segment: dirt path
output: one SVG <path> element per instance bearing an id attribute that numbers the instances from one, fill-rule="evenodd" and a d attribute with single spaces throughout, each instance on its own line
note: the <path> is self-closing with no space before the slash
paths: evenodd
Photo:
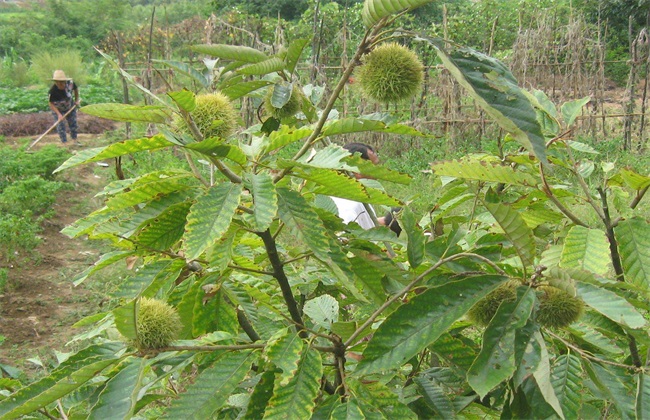
<path id="1" fill-rule="evenodd" d="M 83 239 L 71 239 L 60 233 L 61 229 L 101 205 L 93 196 L 103 188 L 112 168 L 104 168 L 93 164 L 76 167 L 63 172 L 58 179 L 73 183 L 74 189 L 61 192 L 54 205 L 55 216 L 48 220 L 41 235 L 43 240 L 36 250 L 43 260 L 37 264 L 27 255 L 21 255 L 13 263 L 0 262 L 0 266 L 8 268 L 8 278 L 7 285 L 0 295 L 0 363 L 27 369 L 35 366 L 23 365 L 25 359 L 37 356 L 44 360 L 53 356 L 53 350 L 68 351 L 63 345 L 80 330 L 70 327 L 76 322 L 88 315 L 99 312 L 97 294 L 83 284 L 78 287 L 72 285 L 72 278 L 97 260 L 100 255 L 97 246 Z M 50 144 L 60 144 L 56 134 L 43 138 L 34 149 Z M 79 135 L 84 147 L 96 146 L 96 135 Z M 10 138 L 6 143 L 13 144 Z"/>

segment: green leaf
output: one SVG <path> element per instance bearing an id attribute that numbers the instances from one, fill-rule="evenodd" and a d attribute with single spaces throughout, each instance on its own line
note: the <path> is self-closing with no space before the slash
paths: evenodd
<path id="1" fill-rule="evenodd" d="M 20 389 L 0 402 L 0 420 L 13 419 L 40 409 L 78 389 L 106 368 L 116 363 L 120 360 L 115 354 L 124 348 L 122 343 L 107 343 L 99 345 L 93 345 L 73 355 L 55 369 L 52 373 L 25 387 Z"/>
<path id="2" fill-rule="evenodd" d="M 190 65 L 186 63 L 177 61 L 169 60 L 155 60 L 155 59 L 151 61 L 163 64 L 169 67 L 177 72 L 188 76 L 200 84 L 202 87 L 207 88 L 210 86 L 210 81 L 205 75 L 200 72 L 196 70 Z M 184 108 L 186 111 L 191 112 L 192 109 L 188 109 Z"/>
<path id="3" fill-rule="evenodd" d="M 556 360 L 552 370 L 552 385 L 559 402 L 562 408 L 565 418 L 570 419 L 579 418 L 579 414 L 582 403 L 582 398 L 581 394 L 582 388 L 582 372 L 580 358 L 568 353 L 564 355 L 560 355 Z"/>
<path id="4" fill-rule="evenodd" d="M 650 295 L 650 226 L 644 218 L 634 217 L 620 222 L 615 229 L 615 236 L 619 246 L 619 250 L 625 274 L 625 281 L 638 285 L 646 290 L 646 295 Z"/>
<path id="5" fill-rule="evenodd" d="M 213 245 L 228 229 L 239 203 L 242 190 L 242 184 L 224 183 L 211 187 L 206 195 L 199 197 L 197 201 L 191 208 L 187 218 L 186 233 L 184 237 L 187 259 L 196 259 L 209 247 Z"/>
<path id="6" fill-rule="evenodd" d="M 393 15 L 408 9 L 410 10 L 431 2 L 433 0 L 365 0 L 362 15 L 362 19 L 366 28 L 370 28 L 382 19 Z"/>
<path id="7" fill-rule="evenodd" d="M 196 106 L 196 102 L 194 93 L 188 90 L 181 90 L 183 91 L 168 92 L 168 94 L 181 109 L 187 112 L 192 112 Z"/>
<path id="8" fill-rule="evenodd" d="M 250 93 L 270 85 L 273 83 L 271 81 L 261 80 L 254 80 L 252 81 L 247 81 L 228 86 L 221 89 L 221 93 L 227 96 L 232 100 L 238 99 Z"/>
<path id="9" fill-rule="evenodd" d="M 536 383 L 540 393 L 545 402 L 550 406 L 561 419 L 566 419 L 558 398 L 552 385 L 551 378 L 550 364 L 548 351 L 544 340 L 538 329 L 534 334 L 534 338 L 540 350 L 540 361 L 533 374 Z"/>
<path id="10" fill-rule="evenodd" d="M 468 48 L 457 48 L 447 51 L 442 40 L 431 38 L 423 37 L 435 47 L 444 65 L 461 85 L 467 89 L 469 93 L 487 114 L 491 116 L 501 128 L 508 132 L 521 144 L 534 154 L 543 163 L 547 163 L 545 139 L 535 111 L 529 99 L 517 85 L 517 81 L 506 66 L 498 60 L 476 51 Z"/>
<path id="11" fill-rule="evenodd" d="M 646 419 L 650 418 L 650 374 L 643 372 L 637 374 L 637 388 L 635 410 L 637 419 Z"/>
<path id="12" fill-rule="evenodd" d="M 146 224 L 138 235 L 134 239 L 138 245 L 143 246 L 148 249 L 164 251 L 168 249 L 178 242 L 182 237 L 184 232 L 186 219 L 191 203 L 183 202 L 169 207 L 157 217 Z"/>
<path id="13" fill-rule="evenodd" d="M 622 168 L 619 172 L 624 181 L 627 186 L 635 190 L 639 191 L 649 187 L 650 185 L 650 177 L 641 175 L 628 168 Z"/>
<path id="14" fill-rule="evenodd" d="M 330 249 L 327 237 L 323 235 L 325 228 L 317 214 L 304 198 L 298 192 L 283 188 L 277 188 L 279 216 L 295 236 L 305 243 L 312 252 L 320 259 L 326 261 L 330 259 L 328 253 Z"/>
<path id="15" fill-rule="evenodd" d="M 173 401 L 163 418 L 168 419 L 203 419 L 214 418 L 214 414 L 227 402 L 228 398 L 247 374 L 254 360 L 254 352 L 247 351 L 227 352 L 210 367 L 206 369 L 197 376 L 192 384 L 187 387 L 187 391 L 180 395 L 178 399 Z"/>
<path id="16" fill-rule="evenodd" d="M 602 230 L 585 228 L 581 226 L 573 226 L 569 231 L 565 239 L 560 264 L 561 267 L 568 268 L 577 268 L 597 274 L 604 275 L 608 272 L 611 260 L 609 252 L 609 245 L 605 234 Z"/>
<path id="17" fill-rule="evenodd" d="M 86 280 L 89 276 L 98 271 L 106 267 L 111 265 L 116 262 L 121 261 L 132 255 L 134 255 L 134 251 L 114 251 L 103 254 L 98 261 L 78 275 L 73 278 L 73 285 L 77 286 Z"/>
<path id="18" fill-rule="evenodd" d="M 301 140 L 309 136 L 313 131 L 313 129 L 309 127 L 303 127 L 299 128 L 283 125 L 277 130 L 272 132 L 269 136 L 269 141 L 265 148 L 266 153 L 276 150 L 294 142 Z"/>
<path id="19" fill-rule="evenodd" d="M 263 417 L 269 401 L 273 394 L 275 375 L 274 371 L 264 371 L 261 376 L 261 378 L 255 387 L 251 395 L 244 417 L 245 420 L 258 420 Z"/>
<path id="20" fill-rule="evenodd" d="M 352 395 L 356 395 L 358 404 L 363 413 L 366 418 L 398 419 L 403 420 L 415 420 L 417 417 L 401 400 L 388 386 L 380 382 L 376 382 L 364 381 L 363 379 L 357 380 L 353 378 L 345 378 Z"/>
<path id="21" fill-rule="evenodd" d="M 162 106 L 145 105 L 141 106 L 136 105 L 113 103 L 107 103 L 103 104 L 95 104 L 82 107 L 80 110 L 86 114 L 115 121 L 148 123 L 161 124 L 165 123 L 171 118 L 171 110 Z"/>
<path id="22" fill-rule="evenodd" d="M 308 43 L 310 39 L 294 39 L 290 44 L 287 50 L 287 54 L 285 58 L 285 67 L 290 74 L 293 74 L 294 71 L 302 53 L 305 47 Z"/>
<path id="23" fill-rule="evenodd" d="M 617 323 L 627 326 L 633 329 L 641 328 L 646 325 L 646 321 L 642 315 L 626 300 L 613 292 L 589 283 L 576 282 L 576 288 L 578 296 L 589 306 L 598 312 Z"/>
<path id="24" fill-rule="evenodd" d="M 582 362 L 583 366 L 594 384 L 607 400 L 613 403 L 616 409 L 623 420 L 633 419 L 635 414 L 634 403 L 634 399 L 631 389 L 628 388 L 629 378 L 629 373 L 622 369 L 611 366 L 607 367 L 596 363 L 592 363 L 583 357 Z"/>
<path id="25" fill-rule="evenodd" d="M 478 301 L 508 278 L 501 276 L 477 276 L 431 288 L 423 293 L 414 297 L 407 303 L 401 306 L 386 319 L 379 327 L 363 353 L 363 358 L 359 363 L 355 372 L 356 376 L 397 368 L 435 341 L 459 318 L 463 315 Z"/>
<path id="26" fill-rule="evenodd" d="M 383 121 L 357 117 L 355 118 L 346 118 L 327 122 L 323 128 L 322 134 L 324 137 L 338 135 L 373 131 L 376 132 L 383 132 L 403 135 L 424 136 L 424 134 L 414 128 L 401 124 L 393 124 L 389 126 Z"/>
<path id="27" fill-rule="evenodd" d="M 423 398 L 425 403 L 439 415 L 442 419 L 449 419 L 456 418 L 456 413 L 452 402 L 442 386 L 429 379 L 424 376 L 415 376 L 414 381 L 417 386 L 419 393 Z"/>
<path id="28" fill-rule="evenodd" d="M 228 60 L 240 61 L 248 63 L 256 63 L 264 60 L 268 57 L 262 52 L 253 48 L 242 46 L 236 46 L 220 44 L 201 44 L 199 45 L 195 45 L 190 47 L 191 50 L 201 54 L 204 54 Z"/>
<path id="29" fill-rule="evenodd" d="M 434 173 L 439 176 L 448 176 L 458 178 L 500 183 L 512 185 L 533 186 L 537 186 L 537 180 L 531 174 L 519 171 L 512 167 L 490 162 L 471 160 L 454 160 L 434 163 L 430 165 Z"/>
<path id="30" fill-rule="evenodd" d="M 562 104 L 561 108 L 561 112 L 565 123 L 567 127 L 571 127 L 573 124 L 577 116 L 579 116 L 583 107 L 592 99 L 589 97 L 586 97 L 579 99 Z"/>
<path id="31" fill-rule="evenodd" d="M 240 165 L 245 165 L 247 162 L 247 158 L 243 151 L 238 146 L 234 145 L 226 144 L 222 138 L 216 137 L 209 137 L 200 142 L 192 143 L 183 146 L 186 148 L 205 155 L 220 158 L 227 158 Z"/>
<path id="32" fill-rule="evenodd" d="M 285 419 L 289 418 L 302 419 L 306 419 L 310 418 L 315 407 L 315 400 L 319 392 L 321 377 L 323 373 L 322 362 L 319 351 L 310 349 L 304 352 L 297 371 L 287 384 L 283 386 L 276 384 L 274 390 L 274 394 L 270 400 L 264 415 L 264 419 Z"/>
<path id="33" fill-rule="evenodd" d="M 139 296 L 153 297 L 160 289 L 165 284 L 171 280 L 175 280 L 185 266 L 185 261 L 178 259 L 162 258 L 147 264 L 119 285 L 118 288 L 112 295 L 116 297 L 120 297 L 133 298 Z"/>
<path id="34" fill-rule="evenodd" d="M 253 217 L 252 217 L 254 229 L 261 232 L 269 228 L 278 212 L 278 199 L 272 177 L 267 173 L 261 173 L 257 174 L 251 174 L 248 179 L 248 183 L 253 199 Z"/>
<path id="35" fill-rule="evenodd" d="M 418 224 L 413 211 L 406 207 L 402 211 L 401 223 L 407 235 L 407 255 L 410 267 L 415 270 L 422 262 L 424 258 L 425 248 L 425 236 Z"/>
<path id="36" fill-rule="evenodd" d="M 485 203 L 485 206 L 499 224 L 508 238 L 516 249 L 519 256 L 525 266 L 533 264 L 536 250 L 533 232 L 527 225 L 520 214 L 509 206 L 499 203 Z"/>
<path id="37" fill-rule="evenodd" d="M 107 419 L 127 419 L 133 416 L 141 388 L 142 389 L 145 372 L 147 365 L 146 359 L 140 358 L 129 358 L 122 363 L 118 373 L 109 380 L 99 395 L 97 403 L 91 408 L 88 418 Z"/>
<path id="38" fill-rule="evenodd" d="M 115 318 L 115 325 L 118 331 L 127 339 L 134 340 L 137 338 L 136 320 L 136 314 L 138 306 L 138 299 L 134 299 L 126 304 L 116 308 L 112 311 Z"/>
<path id="39" fill-rule="evenodd" d="M 194 176 L 190 172 L 185 173 L 179 173 L 169 176 L 162 174 L 151 182 L 135 182 L 130 189 L 125 189 L 124 192 L 118 194 L 107 200 L 106 206 L 114 211 L 128 208 L 152 201 L 173 193 L 190 189 L 192 183 L 196 182 Z"/>
<path id="40" fill-rule="evenodd" d="M 278 57 L 271 57 L 265 60 L 253 64 L 249 64 L 244 66 L 237 70 L 238 73 L 248 75 L 264 75 L 275 72 L 279 72 L 283 70 L 285 65 L 284 61 Z"/>
<path id="41" fill-rule="evenodd" d="M 141 151 L 151 151 L 173 146 L 173 143 L 169 142 L 163 135 L 156 135 L 149 138 L 144 138 L 132 140 L 126 140 L 109 145 L 105 147 L 91 149 L 81 150 L 71 157 L 53 172 L 55 173 L 79 164 L 99 161 L 120 156 L 132 154 Z"/>
<path id="42" fill-rule="evenodd" d="M 276 108 L 281 108 L 288 103 L 292 95 L 293 85 L 292 83 L 278 83 L 273 86 L 272 90 L 271 99 L 271 105 Z"/>
<path id="43" fill-rule="evenodd" d="M 303 309 L 304 314 L 308 316 L 316 324 L 330 331 L 333 323 L 338 321 L 339 309 L 339 305 L 337 300 L 328 294 L 323 294 L 306 302 Z"/>
<path id="44" fill-rule="evenodd" d="M 535 302 L 535 291 L 530 288 L 519 288 L 517 300 L 510 302 L 503 302 L 500 306 L 484 333 L 481 351 L 467 373 L 468 383 L 482 398 L 497 385 L 510 378 L 515 371 L 515 334 L 517 329 L 521 328 L 526 324 L 531 313 Z"/>
<path id="45" fill-rule="evenodd" d="M 304 345 L 302 340 L 293 328 L 289 327 L 278 331 L 270 337 L 264 350 L 263 355 L 264 359 L 272 363 L 282 371 L 277 376 L 276 382 L 280 385 L 284 386 L 294 377 L 298 369 L 302 356 Z"/>
<path id="46" fill-rule="evenodd" d="M 366 418 L 363 412 L 359 406 L 355 398 L 350 398 L 345 402 L 339 405 L 332 411 L 330 419 L 345 420 L 365 420 Z"/>

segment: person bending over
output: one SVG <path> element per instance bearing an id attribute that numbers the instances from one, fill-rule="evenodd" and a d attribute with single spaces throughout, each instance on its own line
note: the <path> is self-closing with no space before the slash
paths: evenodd
<path id="1" fill-rule="evenodd" d="M 332 196 L 331 198 L 336 205 L 339 217 L 347 224 L 351 222 L 355 222 L 364 229 L 370 229 L 376 227 L 364 204 L 360 202 Z M 362 159 L 368 160 L 374 164 L 379 164 L 379 158 L 373 147 L 362 143 L 348 143 L 342 147 L 349 151 L 352 155 L 359 154 Z M 384 216 L 377 218 L 379 225 L 389 226 L 399 237 L 401 229 L 393 216 L 401 209 L 394 208 Z M 355 174 L 356 179 L 361 179 L 365 177 L 359 174 Z M 368 207 L 374 212 L 371 206 Z"/>
<path id="2" fill-rule="evenodd" d="M 65 123 L 63 122 L 64 116 L 69 128 L 71 137 L 74 143 L 79 145 L 77 139 L 78 129 L 76 108 L 80 103 L 78 87 L 72 79 L 67 78 L 63 70 L 55 70 L 52 79 L 54 83 L 49 91 L 49 106 L 52 111 L 55 122 L 59 123 L 56 128 L 62 144 L 67 142 Z"/>

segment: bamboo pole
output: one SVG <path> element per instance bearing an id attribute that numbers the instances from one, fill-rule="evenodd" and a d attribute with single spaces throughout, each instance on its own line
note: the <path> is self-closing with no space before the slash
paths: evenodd
<path id="1" fill-rule="evenodd" d="M 70 110 L 69 110 L 59 119 L 42 134 L 35 140 L 30 144 L 26 150 L 29 150 L 35 145 L 46 135 L 50 132 L 61 122 L 76 108 L 76 104 L 74 104 Z"/>

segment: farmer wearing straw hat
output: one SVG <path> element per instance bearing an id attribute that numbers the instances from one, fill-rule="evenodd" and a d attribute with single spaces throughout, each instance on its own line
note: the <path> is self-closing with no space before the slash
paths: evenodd
<path id="1" fill-rule="evenodd" d="M 49 106 L 53 113 L 55 121 L 59 123 L 56 128 L 62 143 L 67 143 L 65 124 L 63 124 L 64 115 L 71 110 L 65 117 L 70 131 L 71 138 L 76 145 L 80 144 L 77 140 L 77 133 L 78 129 L 76 109 L 80 102 L 78 88 L 72 79 L 67 78 L 63 70 L 55 70 L 51 80 L 55 82 L 49 91 Z"/>

